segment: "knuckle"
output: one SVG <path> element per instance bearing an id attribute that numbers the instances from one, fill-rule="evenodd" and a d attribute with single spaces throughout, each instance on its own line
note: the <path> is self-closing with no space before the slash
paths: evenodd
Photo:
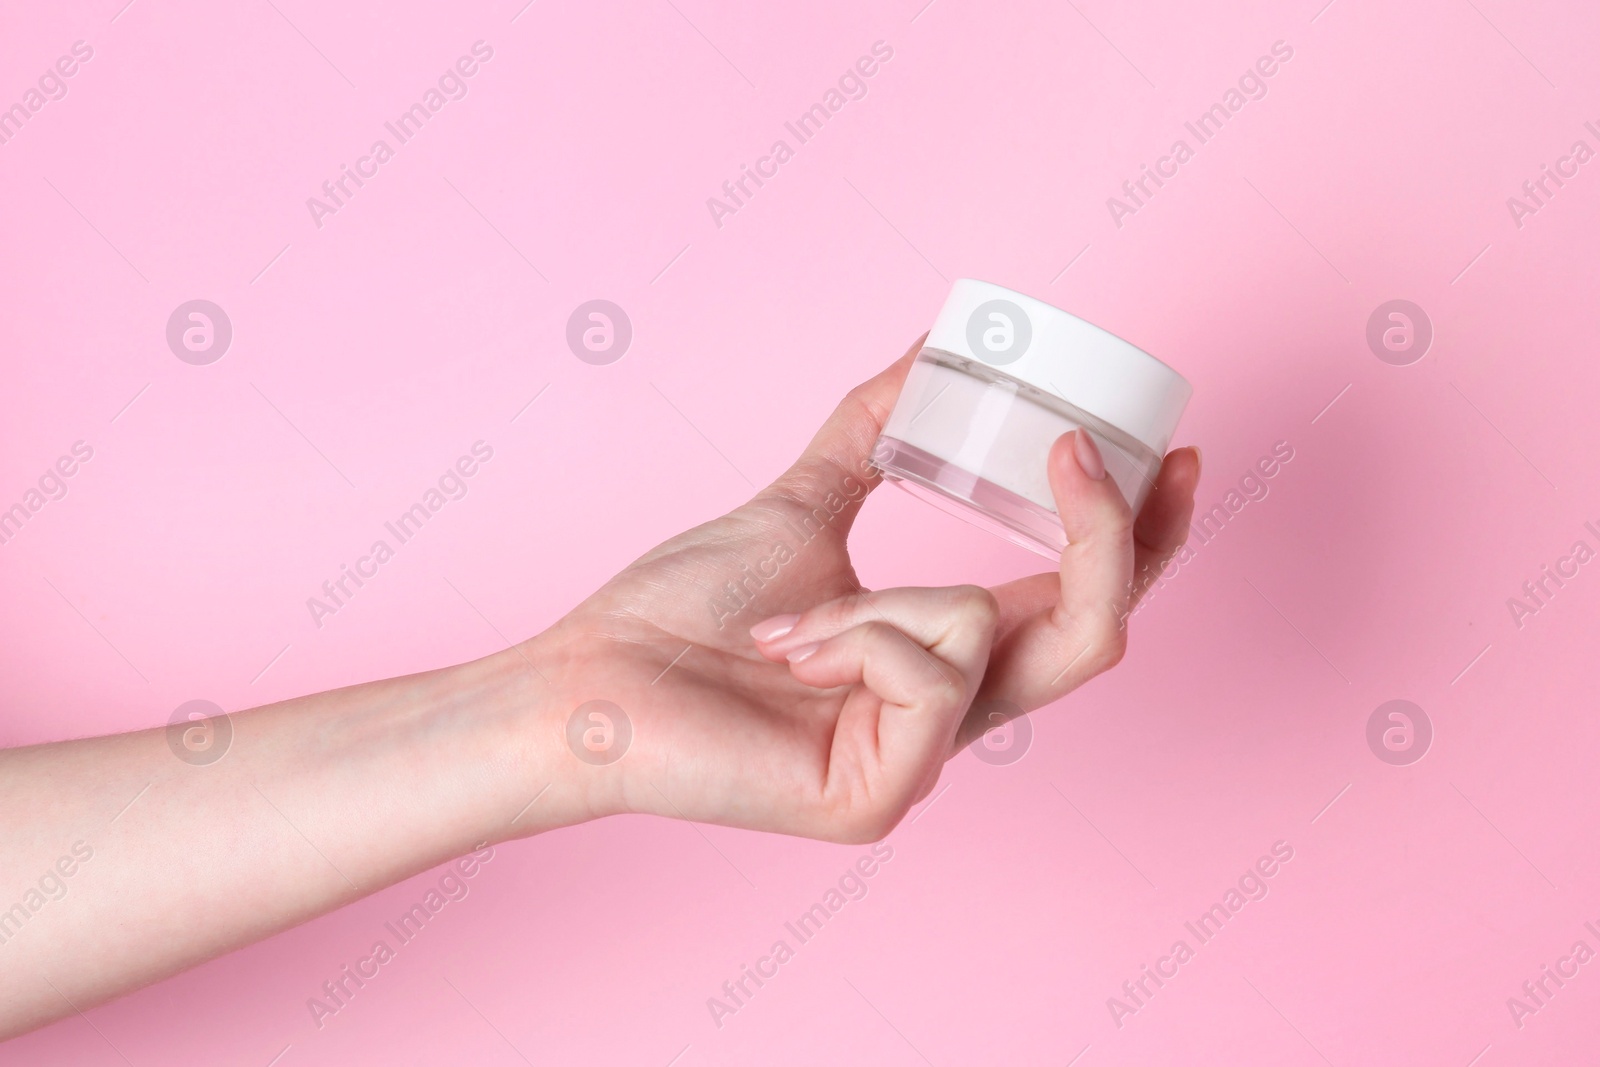
<path id="1" fill-rule="evenodd" d="M 898 824 L 903 812 L 886 810 L 873 806 L 853 812 L 837 826 L 837 843 L 858 845 L 875 843 L 887 837 Z"/>
<path id="2" fill-rule="evenodd" d="M 1119 664 L 1125 656 L 1127 648 L 1126 628 L 1118 626 L 1114 619 L 1109 619 L 1102 627 L 1102 633 L 1098 639 L 1098 666 L 1101 671 L 1109 670 Z"/>
<path id="3" fill-rule="evenodd" d="M 938 698 L 935 702 L 936 706 L 959 709 L 967 707 L 970 702 L 971 693 L 967 679 L 958 670 L 942 661 L 936 661 L 939 675 L 942 683 L 938 691 Z"/>
<path id="4" fill-rule="evenodd" d="M 1093 673 L 1099 673 L 1110 669 L 1120 663 L 1126 653 L 1127 643 L 1127 632 L 1116 614 L 1110 610 L 1096 613 L 1092 620 L 1085 621 L 1085 631 L 1090 650 L 1087 655 Z"/>
<path id="5" fill-rule="evenodd" d="M 1134 517 L 1124 502 L 1121 507 L 1117 508 L 1103 519 L 1101 533 L 1105 539 L 1119 543 L 1130 542 L 1134 535 L 1135 522 Z"/>
<path id="6" fill-rule="evenodd" d="M 887 404 L 882 400 L 880 391 L 876 387 L 876 378 L 861 383 L 851 389 L 836 407 L 835 417 L 846 418 L 862 412 L 871 425 L 880 426 L 886 422 L 892 410 L 892 404 Z"/>
<path id="7" fill-rule="evenodd" d="M 973 585 L 957 586 L 955 592 L 957 613 L 962 617 L 969 620 L 979 628 L 985 631 L 991 630 L 998 623 L 1000 611 L 998 600 L 990 590 L 981 586 Z"/>

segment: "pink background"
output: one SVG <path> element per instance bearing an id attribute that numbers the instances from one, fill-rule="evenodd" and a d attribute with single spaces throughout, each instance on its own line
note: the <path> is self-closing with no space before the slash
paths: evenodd
<path id="1" fill-rule="evenodd" d="M 1505 1002 L 1600 922 L 1595 719 L 1600 564 L 1590 564 L 1519 628 L 1506 603 L 1600 521 L 1594 345 L 1600 162 L 1592 162 L 1519 228 L 1505 201 L 1600 121 L 1599 18 L 1573 4 L 1484 0 L 980 4 L 965 0 L 767 5 L 470 0 L 444 12 L 286 0 L 11 4 L 0 39 L 0 106 L 9 105 L 80 38 L 95 55 L 0 152 L 6 409 L 0 427 L 0 507 L 12 505 L 80 438 L 95 455 L 0 553 L 7 745 L 156 725 L 191 698 L 230 708 L 476 657 L 538 630 L 659 539 L 732 506 L 786 465 L 842 392 L 883 365 L 931 322 L 951 278 L 980 276 L 1059 304 L 1161 355 L 1196 385 L 1178 442 L 1204 445 L 1201 507 L 1215 505 L 1280 440 L 1295 457 L 1140 613 L 1122 666 L 1036 717 L 1032 749 L 1008 767 L 957 757 L 937 795 L 890 836 L 894 860 L 720 1030 L 705 1005 L 865 850 L 644 818 L 611 820 L 504 847 L 422 936 L 319 1031 L 305 1002 L 436 880 L 437 872 L 0 1049 L 0 1063 L 603 1064 L 1540 1064 L 1594 1056 L 1600 963 L 1591 963 L 1519 1029 Z M 1032 557 L 888 489 L 868 504 L 854 543 L 868 585 L 1004 580 L 1035 568 Z M 304 603 L 479 438 L 496 451 L 469 489 L 320 630 Z M 481 38 L 495 56 L 344 208 L 317 227 L 304 203 Z M 1255 901 L 1119 1029 L 1106 1004 L 1278 840 L 1295 852 Z M 1141 209 L 1116 227 L 1105 203 L 1281 39 L 1294 58 Z M 776 139 L 879 39 L 894 58 L 735 215 L 716 226 L 705 202 Z M 595 297 L 624 306 L 636 337 L 619 363 L 591 367 L 565 347 L 566 317 Z M 1420 303 L 1437 335 L 1419 363 L 1392 367 L 1366 347 L 1367 316 L 1393 297 Z M 193 297 L 220 303 L 236 334 L 219 363 L 188 366 L 165 346 L 167 316 Z M 1364 740 L 1372 710 L 1395 697 L 1421 705 L 1437 734 L 1420 763 L 1387 766 Z"/>

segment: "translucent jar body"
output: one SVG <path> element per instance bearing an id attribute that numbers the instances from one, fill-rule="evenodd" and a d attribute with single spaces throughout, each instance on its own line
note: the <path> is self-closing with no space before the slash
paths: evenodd
<path id="1" fill-rule="evenodd" d="M 898 401 L 874 449 L 873 462 L 885 475 L 918 497 L 1054 561 L 1067 542 L 1047 476 L 1048 453 L 1054 441 L 1066 432 L 1082 428 L 1090 433 L 1099 447 L 1108 474 L 1136 514 L 1160 469 L 1161 457 L 1134 437 L 1082 410 L 1063 397 L 1010 376 L 995 367 L 940 349 L 925 346 L 913 363 Z"/>

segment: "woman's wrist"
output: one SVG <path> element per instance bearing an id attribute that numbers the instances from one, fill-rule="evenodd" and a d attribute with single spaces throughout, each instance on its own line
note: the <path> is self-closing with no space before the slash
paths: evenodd
<path id="1" fill-rule="evenodd" d="M 656 702 L 668 691 L 650 684 L 660 669 L 628 655 L 625 643 L 593 638 L 564 621 L 534 638 L 492 657 L 494 671 L 505 673 L 507 695 L 520 685 L 525 701 L 510 724 L 522 788 L 529 798 L 540 796 L 505 836 L 516 837 L 612 815 L 635 813 L 675 814 L 646 783 L 653 776 L 647 768 L 671 757 L 652 748 L 651 741 L 662 742 L 661 731 L 650 729 Z"/>
<path id="2" fill-rule="evenodd" d="M 466 727 L 471 738 L 459 751 L 460 790 L 470 814 L 465 823 L 478 827 L 478 841 L 462 841 L 463 846 L 511 840 L 587 821 L 616 811 L 596 790 L 597 783 L 566 743 L 566 722 L 572 709 L 573 667 L 554 635 L 547 633 L 483 658 L 450 668 L 446 694 L 436 701 L 433 716 L 447 734 L 457 725 Z"/>

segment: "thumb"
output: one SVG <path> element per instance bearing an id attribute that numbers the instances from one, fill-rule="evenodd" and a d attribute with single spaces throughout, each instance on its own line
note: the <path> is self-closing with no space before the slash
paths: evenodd
<path id="1" fill-rule="evenodd" d="M 819 430 L 798 460 L 766 489 L 763 494 L 783 498 L 809 511 L 824 507 L 832 517 L 831 524 L 846 535 L 867 494 L 881 478 L 871 461 L 871 452 L 896 401 L 910 367 L 927 334 L 922 335 L 894 364 L 848 392 Z"/>

